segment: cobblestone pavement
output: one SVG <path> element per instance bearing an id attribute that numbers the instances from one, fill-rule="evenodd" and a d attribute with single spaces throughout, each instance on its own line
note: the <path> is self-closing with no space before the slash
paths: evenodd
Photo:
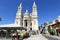
<path id="1" fill-rule="evenodd" d="M 43 36 L 41 35 L 43 34 L 37 34 L 39 35 L 34 35 L 26 39 L 23 40 L 49 40 Z"/>
<path id="2" fill-rule="evenodd" d="M 48 35 L 41 34 L 49 40 L 60 40 L 60 37 L 56 36 Z"/>

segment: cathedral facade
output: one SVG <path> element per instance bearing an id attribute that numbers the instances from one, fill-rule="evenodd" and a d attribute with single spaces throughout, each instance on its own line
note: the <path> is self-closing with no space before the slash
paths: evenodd
<path id="1" fill-rule="evenodd" d="M 17 25 L 21 25 L 23 27 L 27 28 L 27 30 L 38 30 L 38 20 L 37 11 L 37 7 L 34 1 L 32 8 L 32 13 L 29 13 L 27 9 L 26 11 L 23 15 L 22 10 L 23 7 L 21 2 L 20 6 L 19 4 L 18 10 L 16 15 L 16 19 L 15 22 Z"/>
<path id="2" fill-rule="evenodd" d="M 35 1 L 32 6 L 32 12 L 30 14 L 27 9 L 26 11 L 23 15 L 22 10 L 23 8 L 22 3 L 20 4 L 17 11 L 15 20 L 14 24 L 1 25 L 0 24 L 0 29 L 2 27 L 6 28 L 4 27 L 8 28 L 6 27 L 10 28 L 8 27 L 12 28 L 16 27 L 14 28 L 20 27 L 18 28 L 22 27 L 27 29 L 27 31 L 32 30 L 36 30 L 34 31 L 38 30 L 38 18 L 37 11 L 37 7 L 35 3 Z"/>

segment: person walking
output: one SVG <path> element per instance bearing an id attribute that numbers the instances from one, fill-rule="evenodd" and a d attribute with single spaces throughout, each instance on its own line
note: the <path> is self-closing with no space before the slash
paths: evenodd
<path id="1" fill-rule="evenodd" d="M 19 40 L 17 31 L 16 34 L 15 32 L 12 40 Z"/>

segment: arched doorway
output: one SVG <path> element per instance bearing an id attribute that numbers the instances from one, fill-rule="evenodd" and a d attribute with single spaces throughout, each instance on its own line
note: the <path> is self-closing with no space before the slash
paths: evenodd
<path id="1" fill-rule="evenodd" d="M 25 26 L 26 28 L 27 26 L 27 20 L 24 20 Z"/>

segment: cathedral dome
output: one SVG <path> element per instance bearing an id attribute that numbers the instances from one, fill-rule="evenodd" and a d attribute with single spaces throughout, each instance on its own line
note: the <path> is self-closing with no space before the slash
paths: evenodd
<path id="1" fill-rule="evenodd" d="M 24 17 L 29 17 L 29 13 L 27 9 L 24 15 Z"/>

